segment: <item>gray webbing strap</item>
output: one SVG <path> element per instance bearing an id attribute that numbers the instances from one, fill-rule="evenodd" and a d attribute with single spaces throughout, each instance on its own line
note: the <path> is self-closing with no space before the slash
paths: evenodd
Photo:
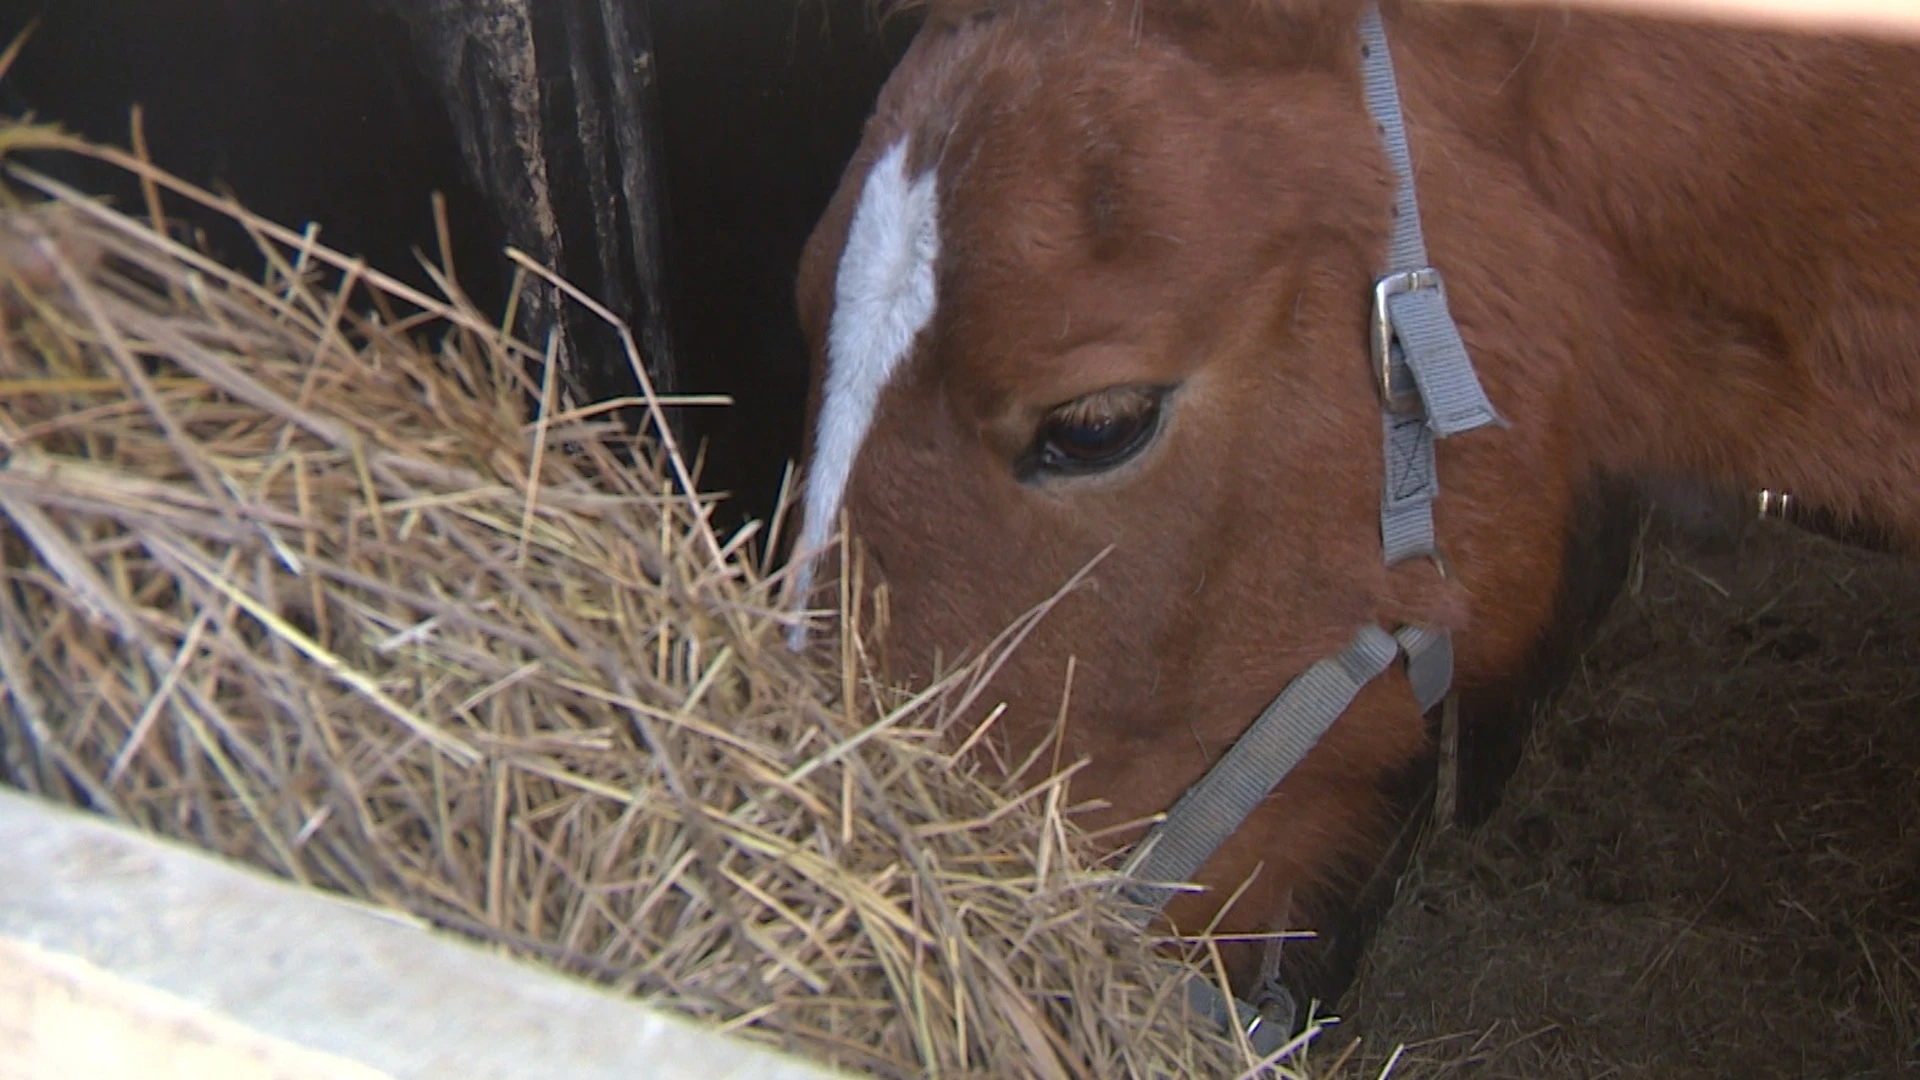
<path id="1" fill-rule="evenodd" d="M 1141 921 L 1164 906 L 1176 890 L 1167 885 L 1192 881 L 1195 874 L 1307 753 L 1367 683 L 1386 670 L 1400 652 L 1400 641 L 1377 626 L 1367 625 L 1342 652 L 1314 663 L 1280 693 L 1218 762 L 1180 798 L 1129 859 L 1127 874 L 1137 882 L 1129 894 L 1145 908 Z"/>
<path id="2" fill-rule="evenodd" d="M 1179 890 L 1172 886 L 1191 881 L 1204 864 L 1299 763 L 1368 683 L 1386 671 L 1397 656 L 1406 655 L 1408 675 L 1423 713 L 1444 699 L 1450 684 L 1452 661 L 1450 636 L 1442 630 L 1408 626 L 1392 634 L 1369 624 L 1339 653 L 1315 663 L 1293 680 L 1200 780 L 1188 789 L 1128 858 L 1124 874 L 1134 882 L 1128 896 L 1142 908 L 1135 916 L 1143 924 Z"/>
<path id="3" fill-rule="evenodd" d="M 1377 5 L 1368 4 L 1360 26 L 1365 97 L 1397 180 L 1388 272 L 1375 284 L 1372 338 L 1378 388 L 1382 399 L 1386 475 L 1381 508 L 1383 554 L 1388 566 L 1416 556 L 1438 557 L 1431 507 L 1439 492 L 1434 441 L 1490 424 L 1503 424 L 1484 394 L 1449 310 L 1439 275 L 1429 266 L 1416 203 L 1413 172 L 1395 78 Z M 1187 792 L 1138 846 L 1124 868 L 1136 920 L 1143 925 L 1178 891 L 1169 885 L 1193 881 L 1199 870 L 1309 752 L 1364 687 L 1404 654 L 1409 681 L 1423 713 L 1443 701 L 1451 686 L 1453 656 L 1450 635 L 1443 629 L 1407 626 L 1391 634 L 1369 624 L 1341 653 L 1314 663 L 1283 690 L 1225 755 Z M 1275 1003 L 1271 1016 L 1224 994 L 1211 980 L 1197 974 L 1187 982 L 1189 1005 L 1217 1023 L 1242 1030 L 1257 1055 L 1270 1056 L 1286 1043 L 1295 1018 L 1292 998 L 1271 972 L 1261 987 Z"/>
<path id="4" fill-rule="evenodd" d="M 1442 438 L 1500 422 L 1478 380 L 1445 299 L 1444 287 L 1436 277 L 1432 285 L 1390 295 L 1386 302 L 1396 341 L 1416 383 L 1430 427 Z M 1421 231 L 1417 221 L 1404 231 L 1417 235 Z"/>
<path id="5" fill-rule="evenodd" d="M 1391 239 L 1389 264 L 1395 270 L 1408 270 L 1428 266 L 1428 256 L 1419 224 L 1413 171 L 1396 80 L 1377 3 L 1369 3 L 1362 14 L 1359 25 L 1362 59 L 1361 71 L 1366 104 L 1377 125 L 1377 131 L 1396 178 L 1395 223 Z"/>
<path id="6" fill-rule="evenodd" d="M 1439 493 L 1433 434 L 1421 412 L 1403 413 L 1383 409 L 1385 475 L 1382 494 L 1381 523 L 1385 561 L 1390 565 L 1418 557 L 1436 557 L 1438 553 L 1431 508 Z"/>
<path id="7" fill-rule="evenodd" d="M 1450 634 L 1443 629 L 1414 626 L 1404 626 L 1395 632 L 1395 637 L 1407 658 L 1406 669 L 1411 686 L 1423 714 L 1442 702 L 1450 691 L 1453 666 L 1453 654 Z"/>
<path id="8" fill-rule="evenodd" d="M 1433 440 L 1500 422 L 1478 381 L 1447 304 L 1440 276 L 1430 268 L 1420 220 L 1411 157 L 1391 58 L 1377 5 L 1369 4 L 1360 21 L 1364 94 L 1396 181 L 1387 273 L 1375 289 L 1373 345 L 1385 408 L 1386 473 L 1382 509 L 1383 542 L 1389 564 L 1437 553 L 1431 507 L 1439 492 Z"/>
<path id="9" fill-rule="evenodd" d="M 1423 713 L 1445 696 L 1451 677 L 1451 638 L 1443 631 L 1405 626 L 1393 635 L 1369 625 L 1340 653 L 1315 663 L 1284 690 L 1201 780 L 1187 791 L 1129 858 L 1123 874 L 1134 882 L 1126 895 L 1138 906 L 1131 915 L 1142 926 L 1178 891 L 1168 885 L 1191 881 L 1201 867 L 1306 754 L 1366 684 L 1381 675 L 1402 652 Z M 1276 1002 L 1271 1017 L 1246 1002 L 1228 998 L 1212 980 L 1196 973 L 1187 983 L 1188 1004 L 1195 1012 L 1224 1027 L 1236 1027 L 1247 1035 L 1252 1051 L 1263 1057 L 1277 1051 L 1291 1035 L 1296 1006 L 1277 976 L 1263 979 L 1264 994 Z"/>

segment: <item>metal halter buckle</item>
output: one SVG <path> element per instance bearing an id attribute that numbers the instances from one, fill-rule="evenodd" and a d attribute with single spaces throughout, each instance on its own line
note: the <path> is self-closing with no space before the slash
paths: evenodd
<path id="1" fill-rule="evenodd" d="M 1398 390 L 1394 387 L 1392 345 L 1396 337 L 1388 305 L 1389 297 L 1428 288 L 1439 291 L 1444 301 L 1444 288 L 1438 271 L 1430 266 L 1388 274 L 1375 282 L 1371 315 L 1371 351 L 1380 399 L 1384 408 L 1391 412 L 1405 414 L 1416 412 L 1421 407 L 1417 387 L 1411 386 Z"/>

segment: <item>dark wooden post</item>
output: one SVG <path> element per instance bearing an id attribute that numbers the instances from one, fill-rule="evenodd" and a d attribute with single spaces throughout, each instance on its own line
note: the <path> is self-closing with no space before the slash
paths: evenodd
<path id="1" fill-rule="evenodd" d="M 914 28 L 911 16 L 877 26 L 868 0 L 374 0 L 407 20 L 452 114 L 463 153 L 512 240 L 611 306 L 634 326 L 657 389 L 729 395 L 733 407 L 676 411 L 676 431 L 688 445 L 703 446 L 703 485 L 731 493 L 724 520 L 770 512 L 785 462 L 798 453 L 807 368 L 793 304 L 792 280 L 805 237 L 829 198 L 881 82 Z M 558 323 L 570 349 L 569 385 L 589 400 L 633 392 L 625 360 L 604 328 L 578 310 L 562 307 Z"/>
<path id="2" fill-rule="evenodd" d="M 669 394 L 681 384 L 663 297 L 662 194 L 657 174 L 659 101 L 647 4 L 576 0 L 374 0 L 409 23 L 415 43 L 445 101 L 466 166 L 512 243 L 609 307 L 632 327 L 655 390 Z M 532 319 L 562 335 L 563 376 L 570 398 L 588 400 L 632 392 L 636 382 L 620 341 L 604 322 L 573 303 L 553 305 L 546 289 L 534 289 Z"/>

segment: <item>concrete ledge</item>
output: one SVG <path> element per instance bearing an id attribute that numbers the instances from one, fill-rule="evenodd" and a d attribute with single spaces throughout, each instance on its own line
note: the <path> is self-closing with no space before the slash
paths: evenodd
<path id="1" fill-rule="evenodd" d="M 351 1080 L 410 1077 L 497 1078 L 517 1077 L 830 1080 L 839 1074 L 718 1034 L 680 1018 L 480 948 L 375 909 L 307 890 L 185 847 L 145 837 L 101 819 L 0 788 L 0 1080 L 29 1077 L 260 1078 Z"/>

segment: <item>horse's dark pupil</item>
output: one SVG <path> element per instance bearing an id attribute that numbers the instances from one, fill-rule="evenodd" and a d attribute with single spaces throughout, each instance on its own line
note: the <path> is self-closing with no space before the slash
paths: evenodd
<path id="1" fill-rule="evenodd" d="M 1116 441 L 1116 434 L 1125 435 L 1117 420 L 1107 419 L 1095 423 L 1067 428 L 1067 441 L 1073 444 L 1074 449 L 1096 452 L 1106 448 Z"/>
<path id="2" fill-rule="evenodd" d="M 1059 422 L 1051 426 L 1047 441 L 1052 452 L 1062 458 L 1083 465 L 1099 465 L 1129 452 L 1148 423 L 1151 413 L 1102 418 L 1079 423 Z"/>
<path id="3" fill-rule="evenodd" d="M 1076 402 L 1060 408 L 1043 423 L 1032 449 L 1016 463 L 1016 473 L 1023 481 L 1041 474 L 1076 474 L 1108 469 L 1127 460 L 1149 443 L 1157 427 L 1165 388 L 1145 388 L 1111 402 Z M 1087 408 L 1088 403 L 1105 408 Z"/>

